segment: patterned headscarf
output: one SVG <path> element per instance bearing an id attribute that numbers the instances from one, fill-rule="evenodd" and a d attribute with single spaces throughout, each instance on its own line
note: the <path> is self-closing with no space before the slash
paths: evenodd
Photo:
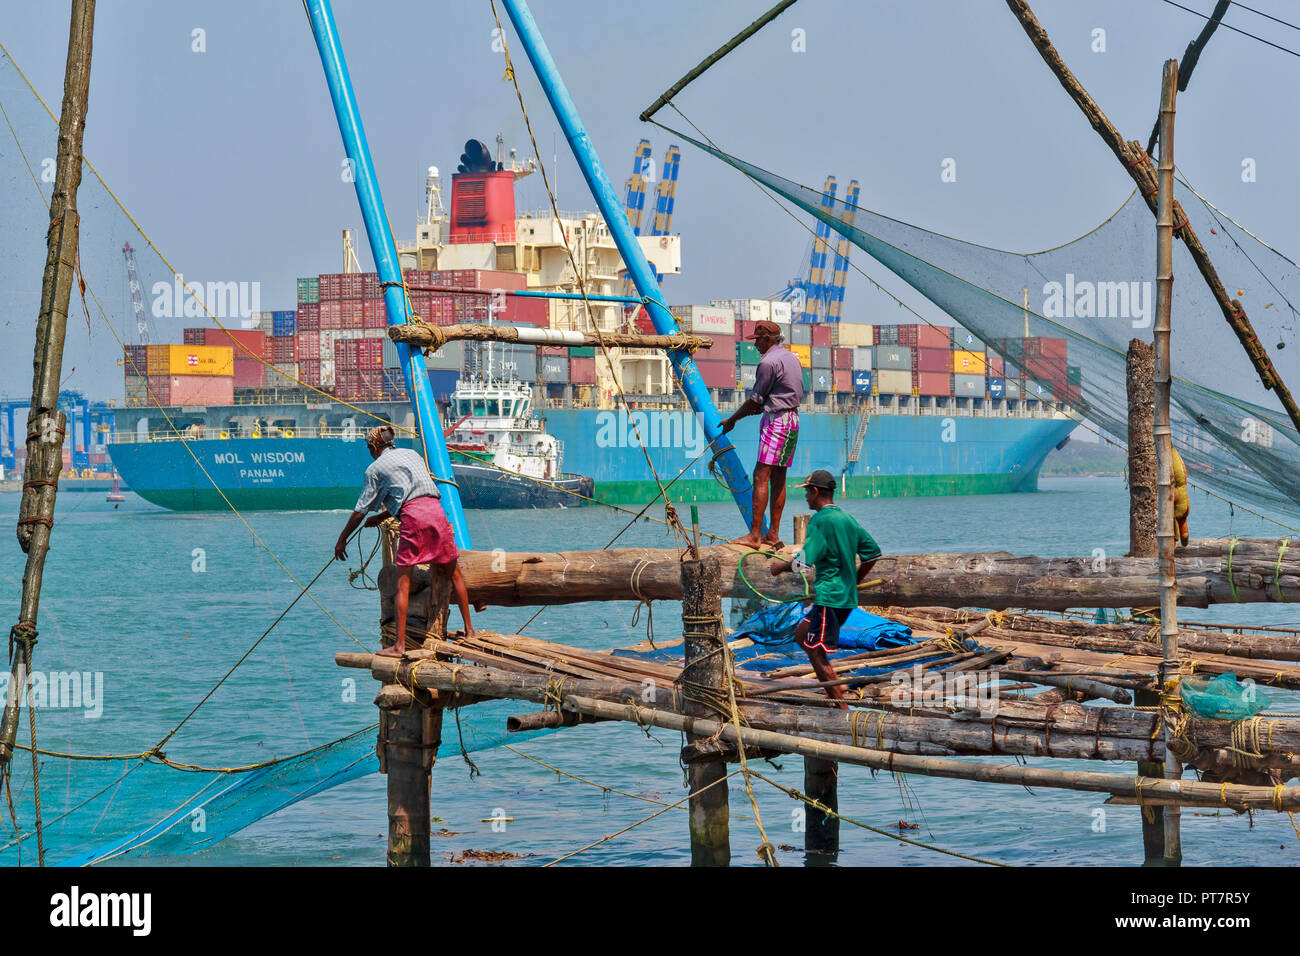
<path id="1" fill-rule="evenodd" d="M 390 426 L 382 425 L 371 429 L 367 435 L 366 442 L 368 447 L 377 452 L 393 445 L 395 434 L 394 429 Z"/>

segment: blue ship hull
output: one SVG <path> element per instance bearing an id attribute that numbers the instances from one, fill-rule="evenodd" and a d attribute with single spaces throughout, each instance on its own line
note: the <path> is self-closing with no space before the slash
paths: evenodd
<path id="1" fill-rule="evenodd" d="M 790 475 L 793 480 L 821 467 L 843 476 L 842 493 L 848 497 L 998 493 L 1036 490 L 1039 470 L 1045 456 L 1068 436 L 1076 424 L 1068 419 L 874 414 L 856 461 L 848 461 L 858 417 L 839 414 L 804 414 Z M 260 509 L 289 510 L 350 509 L 355 503 L 369 456 L 363 441 L 338 438 L 236 438 L 181 442 L 171 441 L 125 443 L 108 446 L 115 468 L 132 490 L 149 501 L 172 510 Z M 594 478 L 596 499 L 613 503 L 641 504 L 651 499 L 659 489 L 637 441 L 628 412 L 549 408 L 544 414 L 547 430 L 564 443 L 564 471 Z M 708 472 L 712 453 L 694 414 L 676 411 L 632 411 L 660 481 L 673 483 L 670 494 L 674 502 L 729 500 L 728 489 Z M 758 418 L 742 420 L 729 436 L 745 463 L 756 461 Z"/>

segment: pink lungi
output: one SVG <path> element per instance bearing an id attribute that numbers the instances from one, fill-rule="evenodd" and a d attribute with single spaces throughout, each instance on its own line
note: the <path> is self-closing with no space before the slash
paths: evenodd
<path id="1" fill-rule="evenodd" d="M 454 540 L 453 532 L 438 499 L 431 496 L 423 496 L 407 500 L 403 505 L 399 514 L 400 532 L 394 563 L 398 566 L 410 566 L 429 563 L 444 564 L 457 560 L 459 552 Z"/>
<path id="2" fill-rule="evenodd" d="M 785 468 L 791 464 L 798 438 L 799 426 L 799 416 L 797 410 L 788 410 L 765 414 L 761 418 L 758 463 Z"/>

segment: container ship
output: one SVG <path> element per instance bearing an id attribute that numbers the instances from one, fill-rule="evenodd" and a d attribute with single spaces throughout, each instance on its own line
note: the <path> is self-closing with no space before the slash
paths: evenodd
<path id="1" fill-rule="evenodd" d="M 126 347 L 125 393 L 108 446 L 113 464 L 133 492 L 171 510 L 351 508 L 369 458 L 362 437 L 378 418 L 415 433 L 395 349 L 385 333 L 384 301 L 377 274 L 347 271 L 298 278 L 296 309 L 251 314 L 240 329 L 190 328 L 181 344 Z M 823 467 L 839 475 L 845 497 L 1002 493 L 1034 490 L 1045 455 L 1067 440 L 1076 423 L 1067 413 L 1080 401 L 1078 369 L 1069 365 L 1064 339 L 1024 338 L 995 349 L 1021 360 L 1012 366 L 963 328 L 840 320 L 838 310 L 799 296 L 794 303 L 777 299 L 722 299 L 671 308 L 680 329 L 712 336 L 714 347 L 695 356 L 703 379 L 723 415 L 743 402 L 760 358 L 749 337 L 757 320 L 776 321 L 804 370 L 805 400 L 792 476 Z M 467 507 L 540 506 L 595 500 L 638 505 L 657 495 L 656 472 L 674 502 L 728 500 L 730 492 L 710 468 L 713 455 L 697 417 L 677 391 L 668 357 L 654 349 L 611 348 L 609 363 L 594 349 L 492 345 L 455 342 L 426 357 L 428 376 L 450 439 L 459 433 L 456 465 Z M 451 184 L 450 206 L 444 206 L 439 171 L 430 166 L 415 240 L 397 244 L 413 311 L 430 324 L 495 322 L 563 329 L 650 330 L 645 313 L 614 303 L 516 297 L 510 291 L 578 292 L 578 269 L 588 294 L 619 295 L 626 271 L 604 220 L 595 212 L 516 211 L 515 184 L 534 170 L 470 140 Z M 681 274 L 681 237 L 668 231 L 677 166 L 666 161 L 653 228 L 640 235 L 637 171 L 628 182 L 628 210 L 647 258 L 661 277 Z M 474 499 L 468 468 L 494 470 L 507 482 L 557 493 Z M 545 435 L 551 472 L 483 460 Z M 745 421 L 729 435 L 745 462 L 757 460 L 757 424 Z M 528 398 L 523 422 L 502 422 L 520 410 L 484 393 L 503 389 Z M 496 451 L 475 447 L 475 425 L 490 422 Z M 344 264 L 356 262 L 344 232 Z M 637 444 L 639 432 L 655 472 Z"/>

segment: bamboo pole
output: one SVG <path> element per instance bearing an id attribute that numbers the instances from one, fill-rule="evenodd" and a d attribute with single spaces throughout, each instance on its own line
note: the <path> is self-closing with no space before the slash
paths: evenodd
<path id="1" fill-rule="evenodd" d="M 436 326 L 425 323 L 407 323 L 388 326 L 387 333 L 394 342 L 436 350 L 452 340 L 495 341 L 568 347 L 597 346 L 651 348 L 690 351 L 712 348 L 712 337 L 681 333 L 669 335 L 615 332 L 600 333 L 471 324 Z"/>
<path id="2" fill-rule="evenodd" d="M 1173 492 L 1173 450 L 1170 419 L 1171 353 L 1170 348 L 1173 274 L 1172 253 L 1174 222 L 1174 123 L 1178 70 L 1177 60 L 1167 60 L 1164 65 L 1160 113 L 1158 214 L 1157 219 L 1157 288 L 1154 330 L 1155 374 L 1154 429 L 1158 470 L 1157 535 L 1161 584 L 1161 634 L 1162 656 L 1159 674 L 1165 745 L 1165 777 L 1176 783 L 1182 776 L 1181 766 L 1170 745 L 1179 706 L 1177 596 L 1178 592 L 1174 556 L 1176 541 Z M 1172 805 L 1164 811 L 1164 861 L 1168 867 L 1181 865 L 1180 809 Z"/>
<path id="3" fill-rule="evenodd" d="M 66 420 L 58 405 L 68 308 L 76 274 L 79 234 L 79 215 L 76 202 L 82 175 L 82 147 L 89 91 L 95 0 L 73 0 L 70 24 L 56 162 L 40 308 L 36 328 L 33 387 L 27 423 L 27 458 L 17 531 L 18 543 L 27 555 L 18 622 L 11 630 L 11 677 L 0 730 L 0 765 L 7 765 L 13 753 L 22 697 L 23 675 L 30 674 L 45 559 L 51 536 Z M 18 654 L 12 654 L 12 645 L 18 645 Z"/>
<path id="4" fill-rule="evenodd" d="M 1025 0 L 1005 0 L 1048 66 L 1094 128 L 1136 182 L 1153 213 L 1157 212 L 1157 178 L 1141 142 L 1125 141 L 1109 119 L 1066 65 Z M 1300 409 L 1258 338 L 1239 300 L 1231 299 L 1206 251 L 1176 199 L 1172 207 L 1179 226 L 1178 232 L 1220 307 L 1226 320 L 1251 360 L 1264 387 L 1274 390 L 1296 428 L 1300 431 Z"/>
<path id="5" fill-rule="evenodd" d="M 705 561 L 683 561 L 680 572 L 682 589 L 682 622 L 684 641 L 684 666 L 680 676 L 682 708 L 687 715 L 701 717 L 717 713 L 718 702 L 726 697 L 727 657 L 723 640 L 719 566 L 716 558 Z M 689 813 L 692 866 L 725 867 L 730 865 L 728 788 L 720 782 L 727 777 L 726 749 L 715 742 L 688 733 L 688 745 L 682 751 L 690 790 Z"/>

